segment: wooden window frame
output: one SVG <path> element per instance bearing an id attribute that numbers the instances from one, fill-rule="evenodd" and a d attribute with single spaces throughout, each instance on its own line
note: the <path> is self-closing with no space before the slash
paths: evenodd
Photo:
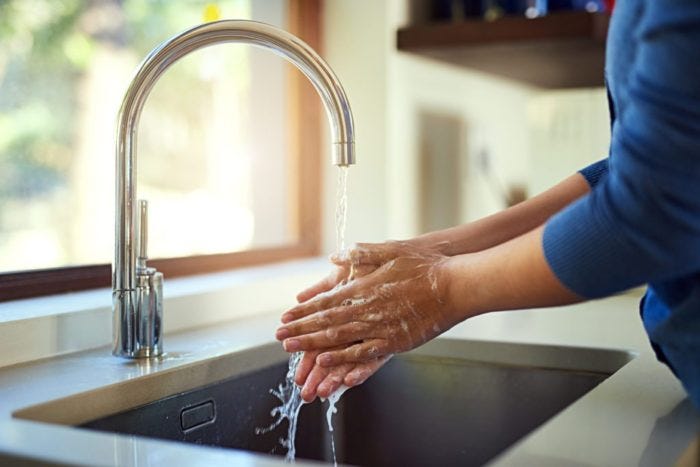
<path id="1" fill-rule="evenodd" d="M 151 260 L 149 264 L 164 273 L 165 277 L 177 277 L 232 269 L 318 255 L 321 248 L 321 123 L 322 112 L 320 99 L 314 88 L 302 74 L 296 70 L 289 74 L 288 86 L 290 103 L 288 115 L 291 169 L 289 174 L 290 190 L 289 209 L 298 242 L 291 244 L 236 252 Z M 4 301 L 111 286 L 111 264 L 94 265 L 23 271 L 0 274 L 0 302 Z M 288 0 L 288 30 L 303 40 L 315 50 L 320 51 L 322 39 L 321 23 L 322 5 L 323 0 Z"/>

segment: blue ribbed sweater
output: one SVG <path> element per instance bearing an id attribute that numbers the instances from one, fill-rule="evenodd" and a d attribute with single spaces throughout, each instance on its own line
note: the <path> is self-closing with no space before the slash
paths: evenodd
<path id="1" fill-rule="evenodd" d="M 601 297 L 646 283 L 650 285 L 641 307 L 645 327 L 660 359 L 668 364 L 684 385 L 695 405 L 700 408 L 700 0 L 619 0 L 613 16 L 607 42 L 606 73 L 611 108 L 612 130 L 609 157 L 581 171 L 592 187 L 591 192 L 550 219 L 545 227 L 543 245 L 546 258 L 554 273 L 568 288 L 587 298 Z"/>

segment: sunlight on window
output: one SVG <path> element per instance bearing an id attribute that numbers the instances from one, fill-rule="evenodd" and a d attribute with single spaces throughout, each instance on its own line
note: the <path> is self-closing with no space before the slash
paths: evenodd
<path id="1" fill-rule="evenodd" d="M 254 19 L 285 27 L 286 1 L 253 2 L 249 0 L 210 1 L 122 0 L 0 0 L 0 272 L 112 261 L 114 226 L 114 126 L 122 95 L 139 61 L 160 41 L 204 20 L 220 18 Z M 139 197 L 150 200 L 150 257 L 174 257 L 245 250 L 252 247 L 288 244 L 297 240 L 290 218 L 286 125 L 286 64 L 273 54 L 247 46 L 227 44 L 195 52 L 174 65 L 156 85 L 145 106 L 139 127 L 138 154 Z"/>

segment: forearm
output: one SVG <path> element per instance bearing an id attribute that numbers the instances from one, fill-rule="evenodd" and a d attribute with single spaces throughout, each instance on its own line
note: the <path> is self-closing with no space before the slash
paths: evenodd
<path id="1" fill-rule="evenodd" d="M 548 190 L 526 201 L 495 214 L 470 223 L 422 235 L 408 241 L 419 247 L 433 247 L 441 244 L 445 246 L 439 248 L 443 254 L 450 256 L 481 251 L 492 247 L 517 237 L 541 225 L 550 217 L 577 199 L 590 191 L 589 185 L 581 174 L 576 173 Z"/>
<path id="2" fill-rule="evenodd" d="M 444 293 L 448 306 L 455 314 L 452 324 L 485 312 L 560 305 L 582 301 L 582 298 L 578 296 L 561 284 L 550 268 L 545 258 L 542 246 L 542 237 L 543 227 L 538 227 L 530 232 L 492 248 L 476 253 L 454 256 L 447 261 L 444 269 L 446 289 Z"/>

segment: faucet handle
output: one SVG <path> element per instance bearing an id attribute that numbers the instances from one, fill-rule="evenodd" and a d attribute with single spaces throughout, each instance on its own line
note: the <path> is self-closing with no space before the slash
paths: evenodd
<path id="1" fill-rule="evenodd" d="M 148 200 L 139 200 L 138 203 L 139 212 L 138 219 L 138 232 L 137 241 L 138 245 L 137 268 L 146 268 L 146 261 L 148 258 L 147 252 L 148 242 Z"/>
<path id="2" fill-rule="evenodd" d="M 162 320 L 163 274 L 146 264 L 148 257 L 147 253 L 148 235 L 148 202 L 144 200 L 138 200 L 138 209 L 137 261 L 136 268 L 137 278 L 136 301 L 136 337 L 137 349 L 134 355 L 140 357 L 154 357 L 162 354 Z"/>

